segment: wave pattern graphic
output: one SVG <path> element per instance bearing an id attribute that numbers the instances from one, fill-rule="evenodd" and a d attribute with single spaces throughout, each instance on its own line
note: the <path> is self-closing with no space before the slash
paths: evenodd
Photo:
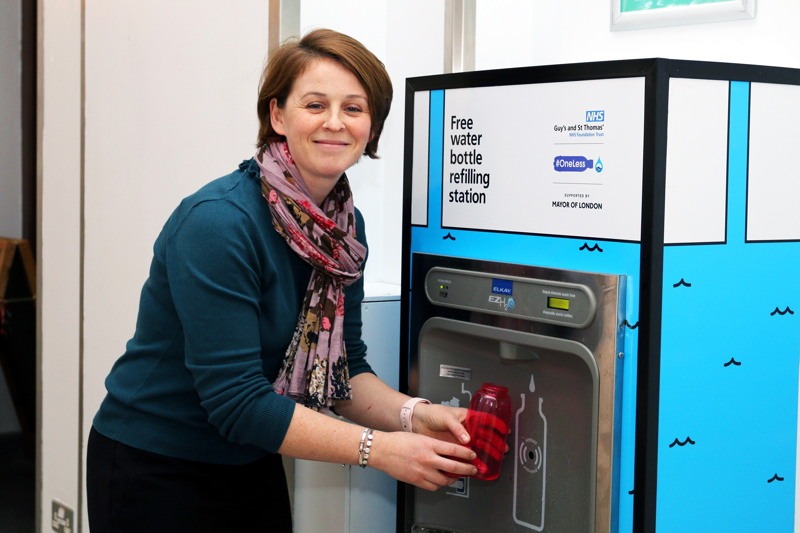
<path id="1" fill-rule="evenodd" d="M 591 252 L 597 251 L 601 253 L 603 252 L 603 250 L 596 242 L 595 244 L 591 246 L 586 242 L 584 242 L 582 246 L 578 249 L 582 251 L 584 251 L 585 250 Z"/>
<path id="2" fill-rule="evenodd" d="M 671 448 L 678 444 L 679 447 L 683 447 L 687 445 L 687 444 L 694 445 L 697 443 L 693 440 L 692 440 L 688 435 L 685 440 L 681 441 L 675 437 L 674 441 L 668 446 Z"/>

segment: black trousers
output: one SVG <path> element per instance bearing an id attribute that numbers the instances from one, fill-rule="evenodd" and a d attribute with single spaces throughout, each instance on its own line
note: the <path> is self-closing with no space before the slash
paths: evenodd
<path id="1" fill-rule="evenodd" d="M 136 449 L 107 438 L 92 428 L 89 438 L 87 457 L 87 499 L 90 533 L 216 533 L 225 532 L 236 533 L 257 532 L 292 533 L 291 511 L 284 469 L 280 455 L 271 455 L 252 464 L 230 466 L 180 460 Z"/>

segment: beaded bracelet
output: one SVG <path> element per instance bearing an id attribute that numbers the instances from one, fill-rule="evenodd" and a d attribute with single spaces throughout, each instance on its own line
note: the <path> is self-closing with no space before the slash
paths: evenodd
<path id="1" fill-rule="evenodd" d="M 358 465 L 362 468 L 366 468 L 368 464 L 370 452 L 374 435 L 373 436 L 374 430 L 365 427 L 361 436 L 358 453 L 359 454 Z"/>

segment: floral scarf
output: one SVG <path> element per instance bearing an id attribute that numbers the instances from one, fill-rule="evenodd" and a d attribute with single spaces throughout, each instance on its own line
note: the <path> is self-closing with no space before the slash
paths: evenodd
<path id="1" fill-rule="evenodd" d="M 260 168 L 262 191 L 270 209 L 274 226 L 295 253 L 314 267 L 298 319 L 296 330 L 285 354 L 281 369 L 274 384 L 275 390 L 315 410 L 330 409 L 336 401 L 352 398 L 343 332 L 344 328 L 344 288 L 360 278 L 366 249 L 356 238 L 355 215 L 351 191 L 347 178 L 343 175 L 320 207 L 313 202 L 285 142 L 271 143 L 258 151 L 255 158 Z"/>

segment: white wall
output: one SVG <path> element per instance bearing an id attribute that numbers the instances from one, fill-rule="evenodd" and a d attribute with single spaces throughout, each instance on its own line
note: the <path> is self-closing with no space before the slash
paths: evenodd
<path id="1" fill-rule="evenodd" d="M 20 0 L 5 0 L 0 5 L 0 95 L 0 236 L 16 238 L 22 238 L 22 203 L 21 110 L 21 15 Z M 0 434 L 20 431 L 20 426 L 14 411 L 5 377 L 0 370 Z"/>
<path id="2" fill-rule="evenodd" d="M 37 521 L 37 531 L 50 531 L 48 516 L 52 499 L 57 499 L 76 510 L 79 502 L 80 456 L 82 444 L 80 439 L 81 409 L 81 241 L 81 0 L 43 0 L 40 4 L 38 31 L 38 178 L 39 242 L 37 288 L 39 310 L 38 341 L 40 417 L 39 446 L 37 453 L 37 501 L 40 511 Z"/>
<path id="3" fill-rule="evenodd" d="M 573 0 L 569 2 L 546 0 L 530 2 L 523 0 L 478 0 L 478 36 L 476 50 L 476 69 L 654 57 L 771 65 L 797 68 L 800 64 L 800 43 L 794 36 L 793 27 L 800 16 L 800 3 L 759 0 L 755 19 L 695 24 L 646 30 L 610 31 L 610 0 Z"/>
<path id="4" fill-rule="evenodd" d="M 103 395 L 103 379 L 132 331 L 139 291 L 147 271 L 153 239 L 176 202 L 207 181 L 226 172 L 253 153 L 256 130 L 255 97 L 267 41 L 267 0 L 139 0 L 40 0 L 40 312 L 41 366 L 40 531 L 49 531 L 50 501 L 55 498 L 78 510 L 81 504 L 82 448 L 93 414 Z M 755 20 L 619 33 L 610 33 L 608 0 L 478 0 L 476 63 L 478 69 L 652 56 L 800 66 L 800 50 L 793 36 L 800 9 L 795 2 L 761 2 Z M 362 162 L 351 172 L 357 203 L 367 218 L 371 255 L 366 281 L 371 285 L 399 284 L 405 78 L 442 72 L 444 3 L 426 0 L 362 2 L 358 0 L 301 0 L 301 29 L 327 25 L 361 39 L 383 59 L 395 83 L 395 102 L 380 145 L 381 160 Z M 85 17 L 85 72 L 81 62 L 81 16 Z M 81 86 L 85 91 L 83 116 Z"/>

